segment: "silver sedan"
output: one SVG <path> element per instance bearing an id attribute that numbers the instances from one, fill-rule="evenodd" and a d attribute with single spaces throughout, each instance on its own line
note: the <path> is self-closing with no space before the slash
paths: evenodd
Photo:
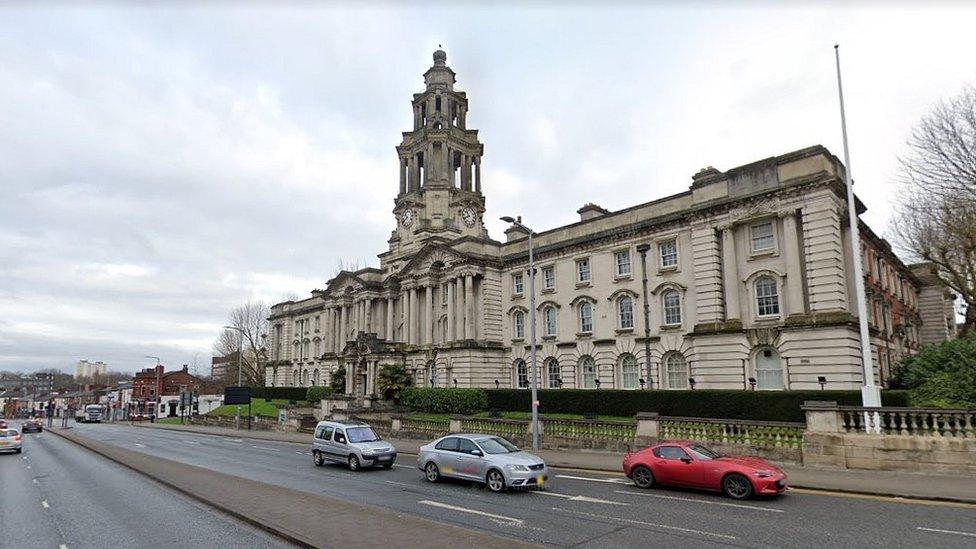
<path id="1" fill-rule="evenodd" d="M 543 460 L 537 456 L 523 451 L 508 441 L 500 437 L 482 434 L 452 434 L 434 441 L 420 448 L 417 465 L 429 482 L 438 482 L 443 476 L 485 483 L 492 492 L 500 492 L 508 488 L 541 488 L 548 479 L 548 470 Z"/>

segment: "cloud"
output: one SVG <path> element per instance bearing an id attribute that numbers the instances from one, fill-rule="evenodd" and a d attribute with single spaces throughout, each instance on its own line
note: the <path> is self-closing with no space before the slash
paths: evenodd
<path id="1" fill-rule="evenodd" d="M 409 98 L 420 90 L 433 48 L 443 43 L 471 106 L 469 120 L 486 146 L 483 173 L 491 236 L 504 241 L 499 215 L 520 215 L 539 231 L 577 220 L 576 209 L 590 201 L 614 210 L 688 189 L 691 175 L 705 165 L 728 168 L 819 142 L 840 153 L 831 41 L 842 42 L 854 170 L 869 222 L 880 230 L 886 221 L 895 157 L 913 123 L 935 101 L 976 79 L 976 61 L 967 53 L 971 8 L 914 10 L 883 7 L 773 10 L 758 6 L 733 10 L 624 5 L 605 9 L 578 5 L 565 10 L 486 5 L 450 9 L 421 5 L 354 8 L 303 5 L 272 9 L 257 7 L 6 7 L 0 23 L 0 316 L 0 368 L 70 367 L 77 358 L 106 360 L 114 370 L 145 367 L 147 353 L 174 365 L 206 358 L 229 309 L 250 298 L 270 301 L 323 286 L 340 259 L 375 264 L 395 223 L 391 214 L 397 184 L 395 145 L 411 121 Z"/>

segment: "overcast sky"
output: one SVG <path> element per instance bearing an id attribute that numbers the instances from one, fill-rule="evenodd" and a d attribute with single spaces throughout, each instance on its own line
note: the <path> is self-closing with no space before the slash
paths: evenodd
<path id="1" fill-rule="evenodd" d="M 159 355 L 167 366 L 195 362 L 206 372 L 212 343 L 230 308 L 248 299 L 276 300 L 323 286 L 340 259 L 375 266 L 395 223 L 391 213 L 398 182 L 395 146 L 411 124 L 410 95 L 422 90 L 422 74 L 432 63 L 431 54 L 441 43 L 470 101 L 469 127 L 478 128 L 485 147 L 483 174 L 491 236 L 503 239 L 500 215 L 518 214 L 539 231 L 577 220 L 576 209 L 590 201 L 613 210 L 686 190 L 694 173 L 708 164 L 722 170 L 817 143 L 842 156 L 832 44 L 841 42 L 853 169 L 869 224 L 884 233 L 899 155 L 912 125 L 938 100 L 976 82 L 975 11 L 956 4 L 924 11 L 870 4 L 854 10 L 830 3 L 817 10 L 769 9 L 756 2 L 725 10 L 701 2 L 690 7 L 578 4 L 568 10 L 539 4 L 528 10 L 489 4 L 413 4 L 403 9 L 377 4 L 363 10 L 306 3 L 271 10 L 254 1 L 246 10 L 224 2 L 202 10 L 105 4 L 91 9 L 0 7 L 0 369 L 70 368 L 77 359 L 105 360 L 112 370 L 132 371 L 152 364 L 144 355 Z"/>

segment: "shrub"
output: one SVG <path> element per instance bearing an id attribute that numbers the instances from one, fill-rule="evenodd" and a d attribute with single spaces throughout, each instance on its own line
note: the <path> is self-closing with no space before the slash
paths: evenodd
<path id="1" fill-rule="evenodd" d="M 398 364 L 396 365 L 385 365 L 378 371 L 377 387 L 386 400 L 392 400 L 398 403 L 401 399 L 401 395 L 403 390 L 411 385 L 412 379 L 410 374 L 403 365 Z"/>
<path id="2" fill-rule="evenodd" d="M 326 396 L 332 393 L 331 387 L 319 386 L 308 387 L 306 394 L 306 400 L 311 404 L 317 404 Z"/>
<path id="3" fill-rule="evenodd" d="M 332 373 L 330 381 L 330 387 L 334 393 L 345 393 L 346 389 L 346 371 L 345 366 L 340 364 L 338 368 Z"/>
<path id="4" fill-rule="evenodd" d="M 432 388 L 420 388 L 408 387 L 403 389 L 401 403 L 412 410 L 427 413 L 434 413 L 472 415 L 486 410 L 488 405 L 488 397 L 484 389 Z"/>
<path id="5" fill-rule="evenodd" d="M 906 359 L 902 365 L 895 373 L 894 382 L 909 389 L 911 405 L 915 406 L 957 408 L 976 408 L 976 336 L 971 336 L 922 347 L 919 353 Z"/>
<path id="6" fill-rule="evenodd" d="M 541 413 L 558 413 L 581 414 L 591 412 L 601 415 L 630 417 L 639 412 L 656 412 L 662 415 L 670 416 L 802 422 L 806 419 L 800 407 L 804 401 L 813 400 L 834 401 L 842 405 L 861 405 L 860 391 L 771 391 L 715 390 L 674 391 L 660 390 L 590 390 L 556 389 L 538 391 Z M 530 411 L 530 391 L 515 389 L 487 389 L 487 408 L 496 408 L 502 411 Z M 890 406 L 905 406 L 908 402 L 906 391 L 883 391 L 883 404 Z"/>

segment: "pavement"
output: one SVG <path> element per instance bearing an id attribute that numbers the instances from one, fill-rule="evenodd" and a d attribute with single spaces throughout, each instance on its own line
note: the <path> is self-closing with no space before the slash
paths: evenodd
<path id="1" fill-rule="evenodd" d="M 857 494 L 969 503 L 976 503 L 976 477 L 919 474 L 903 472 L 829 469 L 786 464 L 777 464 L 788 475 L 789 483 L 793 488 Z M 553 467 L 558 467 L 620 474 L 622 454 L 585 450 L 540 450 L 535 453 Z M 168 429 L 255 439 L 307 443 L 312 439 L 310 434 L 269 431 L 239 431 L 221 427 L 186 425 L 171 425 L 142 423 L 137 425 L 142 427 Z M 430 440 L 390 439 L 400 452 L 415 455 L 421 445 L 426 444 Z"/>
<path id="2" fill-rule="evenodd" d="M 435 546 L 443 529 L 458 526 L 488 535 L 497 544 L 533 543 L 559 547 L 699 547 L 722 546 L 774 547 L 971 547 L 976 534 L 976 505 L 794 490 L 779 498 L 734 502 L 716 494 L 670 489 L 638 490 L 618 473 L 576 469 L 553 469 L 545 491 L 493 494 L 474 483 L 449 481 L 432 484 L 425 481 L 414 456 L 400 454 L 394 469 L 351 472 L 339 465 L 313 466 L 308 435 L 289 434 L 290 440 L 275 440 L 277 433 L 201 433 L 179 428 L 132 427 L 121 423 L 73 426 L 71 434 L 113 448 L 144 454 L 147 461 L 177 462 L 188 471 L 203 469 L 222 484 L 257 484 L 250 513 L 264 513 L 269 525 L 287 524 L 292 515 L 306 517 L 298 525 L 319 521 L 330 525 L 331 508 L 309 504 L 308 495 L 358 506 L 364 517 L 387 511 L 401 516 L 409 537 L 411 520 L 422 519 L 429 525 L 422 544 L 414 538 L 386 533 L 385 546 Z M 288 495 L 286 504 L 263 497 L 272 488 Z M 350 533 L 343 546 L 359 543 L 357 525 Z"/>
<path id="3" fill-rule="evenodd" d="M 41 433 L 25 434 L 22 454 L 2 453 L 0 459 L 0 547 L 65 549 L 114 547 L 137 548 L 179 547 L 210 548 L 226 547 L 271 548 L 288 547 L 292 545 L 151 481 L 130 469 L 105 459 L 45 430 Z M 20 429 L 17 421 L 11 427 Z"/>

